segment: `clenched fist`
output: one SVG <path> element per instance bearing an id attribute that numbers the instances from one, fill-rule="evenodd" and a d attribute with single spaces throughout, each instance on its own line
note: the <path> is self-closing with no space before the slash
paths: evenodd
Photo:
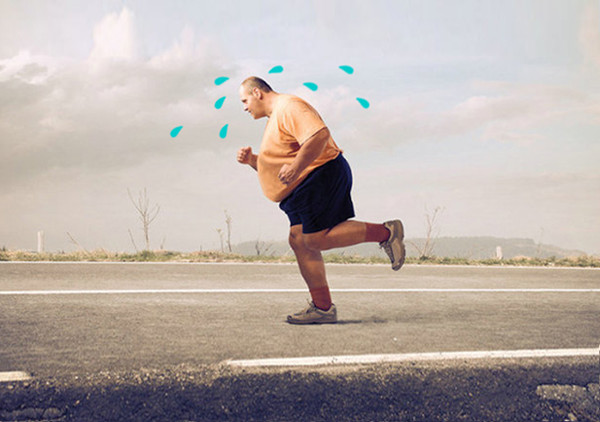
<path id="1" fill-rule="evenodd" d="M 250 147 L 244 147 L 240 148 L 237 154 L 237 161 L 242 164 L 249 164 L 251 156 L 252 156 L 252 148 Z"/>
<path id="2" fill-rule="evenodd" d="M 256 171 L 257 167 L 257 155 L 253 153 L 252 148 L 248 146 L 249 147 L 243 147 L 238 150 L 237 157 L 237 161 L 242 164 L 246 164 L 252 166 Z"/>

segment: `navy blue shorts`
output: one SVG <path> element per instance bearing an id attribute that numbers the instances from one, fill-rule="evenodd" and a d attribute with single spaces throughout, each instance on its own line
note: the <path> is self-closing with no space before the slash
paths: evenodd
<path id="1" fill-rule="evenodd" d="M 338 157 L 313 170 L 303 182 L 297 187 L 280 204 L 280 208 L 287 214 L 291 226 L 301 224 L 303 233 L 313 233 L 332 228 L 338 224 L 355 216 L 354 209 L 350 194 L 352 183 L 352 176 L 349 164 L 340 152 Z"/>

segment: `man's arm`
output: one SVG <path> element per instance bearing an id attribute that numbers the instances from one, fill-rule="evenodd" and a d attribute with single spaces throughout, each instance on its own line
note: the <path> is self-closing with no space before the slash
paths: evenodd
<path id="1" fill-rule="evenodd" d="M 257 170 L 257 155 L 252 153 L 252 147 L 242 147 L 238 152 L 237 157 L 237 161 L 242 164 L 246 164 L 251 166 L 255 170 Z"/>
<path id="2" fill-rule="evenodd" d="M 303 143 L 297 155 L 292 163 L 283 165 L 279 173 L 279 178 L 282 183 L 287 184 L 293 183 L 307 167 L 321 155 L 330 137 L 330 133 L 326 126 Z"/>

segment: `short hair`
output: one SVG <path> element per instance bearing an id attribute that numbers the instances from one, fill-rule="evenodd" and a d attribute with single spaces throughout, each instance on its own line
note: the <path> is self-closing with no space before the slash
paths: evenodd
<path id="1" fill-rule="evenodd" d="M 245 87 L 248 93 L 255 88 L 257 88 L 266 93 L 272 92 L 273 90 L 267 82 L 260 78 L 255 76 L 251 76 L 244 80 L 241 85 Z"/>

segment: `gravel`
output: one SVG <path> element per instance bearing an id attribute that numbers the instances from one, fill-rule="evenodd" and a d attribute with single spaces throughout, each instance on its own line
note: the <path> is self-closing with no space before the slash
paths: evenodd
<path id="1" fill-rule="evenodd" d="M 598 366 L 596 359 L 586 358 L 557 359 L 407 363 L 389 365 L 343 366 L 303 369 L 233 369 L 225 365 L 199 366 L 178 365 L 173 367 L 124 371 L 107 371 L 50 378 L 38 378 L 25 382 L 0 383 L 0 421 L 218 421 L 429 421 L 562 421 L 566 420 L 593 421 L 594 414 L 577 408 L 575 396 L 597 401 Z M 561 385 L 574 388 L 554 388 Z"/>
<path id="2" fill-rule="evenodd" d="M 537 394 L 543 399 L 549 401 L 554 409 L 561 415 L 565 415 L 567 420 L 574 421 L 583 420 L 596 421 L 600 421 L 600 385 L 591 383 L 586 387 L 575 385 L 543 385 L 538 387 Z"/>

